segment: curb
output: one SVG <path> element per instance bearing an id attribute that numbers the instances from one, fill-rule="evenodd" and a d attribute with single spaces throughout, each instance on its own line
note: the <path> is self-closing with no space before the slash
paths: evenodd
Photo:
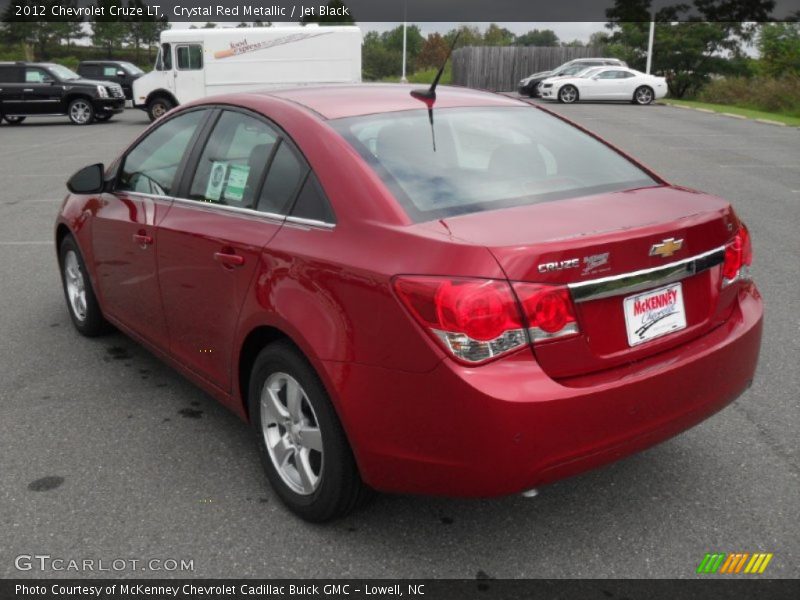
<path id="1" fill-rule="evenodd" d="M 720 112 L 705 108 L 674 104 L 667 102 L 659 102 L 658 104 L 669 107 L 687 110 L 691 110 L 708 114 L 715 114 L 731 118 L 751 121 L 759 123 L 782 127 L 789 127 L 788 123 L 768 119 L 758 118 L 751 118 L 744 115 L 737 114 L 726 112 Z"/>

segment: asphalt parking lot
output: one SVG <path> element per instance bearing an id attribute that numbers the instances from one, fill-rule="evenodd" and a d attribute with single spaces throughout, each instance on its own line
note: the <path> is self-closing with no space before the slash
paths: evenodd
<path id="1" fill-rule="evenodd" d="M 135 343 L 119 334 L 88 340 L 73 331 L 61 293 L 52 240 L 52 223 L 65 192 L 64 180 L 80 166 L 112 159 L 148 122 L 142 112 L 130 110 L 110 123 L 75 128 L 65 118 L 29 120 L 20 127 L 0 126 L 0 262 L 2 266 L 0 310 L 0 577 L 70 576 L 75 573 L 15 569 L 15 556 L 40 553 L 67 559 L 193 559 L 193 572 L 125 570 L 102 576 L 289 577 L 692 577 L 706 551 L 775 553 L 765 576 L 797 577 L 800 558 L 800 492 L 798 438 L 800 427 L 800 326 L 797 297 L 800 274 L 800 131 L 663 106 L 580 104 L 552 108 L 612 141 L 672 181 L 727 197 L 750 227 L 755 247 L 755 275 L 766 300 L 766 325 L 760 365 L 754 386 L 733 405 L 696 428 L 657 447 L 603 469 L 544 488 L 535 500 L 518 497 L 478 501 L 382 496 L 362 511 L 326 527 L 304 524 L 283 508 L 265 481 L 249 431 L 243 423 Z"/>

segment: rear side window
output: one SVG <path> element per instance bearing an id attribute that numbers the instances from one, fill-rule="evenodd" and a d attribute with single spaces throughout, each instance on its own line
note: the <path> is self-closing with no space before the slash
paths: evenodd
<path id="1" fill-rule="evenodd" d="M 177 63 L 178 70 L 197 70 L 202 69 L 203 65 L 202 46 L 197 44 L 193 44 L 191 45 L 184 45 L 176 47 Z"/>
<path id="2" fill-rule="evenodd" d="M 14 66 L 0 66 L 0 83 L 22 83 L 22 75 L 23 71 L 21 68 Z"/>
<path id="3" fill-rule="evenodd" d="M 456 108 L 434 109 L 432 126 L 425 109 L 333 120 L 329 122 L 356 150 L 381 178 L 412 219 L 420 221 L 475 212 L 657 185 L 656 181 L 640 168 L 601 142 L 553 116 L 531 107 L 505 107 L 501 108 Z"/>
<path id="4" fill-rule="evenodd" d="M 328 201 L 321 186 L 313 173 L 309 173 L 298 196 L 292 211 L 291 216 L 319 221 L 331 224 L 335 224 L 335 217 Z"/>
<path id="5" fill-rule="evenodd" d="M 285 214 L 296 194 L 301 183 L 307 172 L 305 164 L 295 153 L 286 142 L 282 142 L 278 148 L 272 161 L 263 187 L 257 207 L 259 211 L 278 214 Z"/>
<path id="6" fill-rule="evenodd" d="M 255 204 L 256 195 L 277 141 L 277 135 L 271 127 L 261 120 L 236 112 L 224 111 L 209 137 L 198 164 L 191 184 L 189 198 L 210 203 L 253 209 Z"/>
<path id="7" fill-rule="evenodd" d="M 169 196 L 173 190 L 176 173 L 194 133 L 206 114 L 205 110 L 195 110 L 170 119 L 151 132 L 130 151 L 125 158 L 117 180 L 117 190 L 165 196 Z"/>

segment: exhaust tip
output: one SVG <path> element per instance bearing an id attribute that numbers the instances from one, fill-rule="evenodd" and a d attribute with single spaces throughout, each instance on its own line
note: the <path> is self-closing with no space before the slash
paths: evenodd
<path id="1" fill-rule="evenodd" d="M 538 489 L 536 488 L 531 488 L 531 489 L 524 491 L 521 495 L 525 498 L 532 498 L 536 497 L 539 493 Z"/>

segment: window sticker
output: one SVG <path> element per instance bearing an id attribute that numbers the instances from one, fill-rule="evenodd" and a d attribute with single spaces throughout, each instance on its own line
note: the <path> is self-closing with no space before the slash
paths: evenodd
<path id="1" fill-rule="evenodd" d="M 227 181 L 224 194 L 225 199 L 234 201 L 241 202 L 244 196 L 245 187 L 249 176 L 250 167 L 245 165 L 230 165 Z"/>
<path id="2" fill-rule="evenodd" d="M 212 165 L 211 171 L 205 194 L 206 201 L 219 201 L 226 176 L 227 168 L 227 163 L 219 161 L 214 161 Z"/>

